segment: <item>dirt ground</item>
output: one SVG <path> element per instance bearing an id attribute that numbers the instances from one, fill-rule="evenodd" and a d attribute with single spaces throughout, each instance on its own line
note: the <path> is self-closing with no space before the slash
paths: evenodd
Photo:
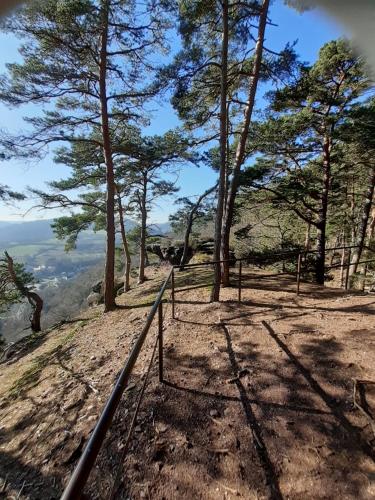
<path id="1" fill-rule="evenodd" d="M 348 293 L 332 288 L 320 288 L 303 282 L 300 296 L 296 297 L 294 280 L 287 276 L 273 276 L 245 269 L 241 305 L 236 287 L 223 289 L 221 304 L 208 304 L 210 276 L 208 271 L 180 274 L 175 281 L 181 290 L 177 295 L 176 319 L 172 321 L 170 306 L 164 307 L 164 383 L 159 383 L 157 361 L 153 364 L 133 436 L 127 449 L 127 434 L 154 344 L 156 324 L 144 348 L 109 435 L 90 478 L 86 493 L 87 498 L 152 499 L 208 499 L 251 498 L 330 499 L 375 499 L 375 437 L 369 422 L 353 404 L 353 378 L 375 381 L 375 294 Z M 1 492 L 4 498 L 58 498 L 76 463 L 123 362 L 141 328 L 162 278 L 159 274 L 126 297 L 120 297 L 123 308 L 104 316 L 97 307 L 72 324 L 68 324 L 42 338 L 1 365 L 0 390 L 2 395 L 0 433 Z M 363 385 L 368 412 L 375 412 L 375 386 Z"/>

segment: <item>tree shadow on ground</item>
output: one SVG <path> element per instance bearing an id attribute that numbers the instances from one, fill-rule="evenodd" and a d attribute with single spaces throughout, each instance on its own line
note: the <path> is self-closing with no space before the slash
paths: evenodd
<path id="1" fill-rule="evenodd" d="M 238 376 L 235 381 L 248 424 L 251 430 L 254 440 L 254 444 L 265 473 L 267 483 L 270 489 L 270 497 L 273 499 L 281 499 L 282 497 L 275 469 L 268 452 L 262 433 L 261 425 L 256 417 L 247 394 L 247 390 Z M 222 327 L 224 332 L 227 345 L 227 350 L 230 363 L 233 373 L 236 377 L 240 371 L 240 367 L 236 359 L 236 356 L 233 349 L 232 340 L 228 329 L 223 322 Z"/>
<path id="2" fill-rule="evenodd" d="M 20 499 L 41 498 L 58 499 L 62 490 L 61 483 L 61 479 L 58 474 L 49 474 L 47 475 L 39 470 L 41 469 L 30 464 L 25 464 L 22 458 L 16 456 L 10 453 L 0 451 L 0 474 L 1 478 L 0 489 L 2 498 L 15 498 Z"/>
<path id="3" fill-rule="evenodd" d="M 241 406 L 253 438 L 240 436 L 241 449 L 250 458 L 243 471 L 244 480 L 253 487 L 260 487 L 261 494 L 268 490 L 268 498 L 283 498 L 279 483 L 279 457 L 275 449 L 288 456 L 298 445 L 296 439 L 308 446 L 311 439 L 311 431 L 318 438 L 317 453 L 321 451 L 321 440 L 330 452 L 319 458 L 319 466 L 324 469 L 326 463 L 337 468 L 336 473 L 340 476 L 347 466 L 342 454 L 350 453 L 353 469 L 359 468 L 360 452 L 368 452 L 356 428 L 349 421 L 333 399 L 311 375 L 307 369 L 273 331 L 269 335 L 288 358 L 283 361 L 278 361 L 276 369 L 267 362 L 267 356 L 260 357 L 254 352 L 255 344 L 243 341 L 241 351 L 251 346 L 251 363 L 263 366 L 264 385 L 250 383 L 250 392 L 254 393 L 255 397 L 249 396 L 249 385 L 238 375 L 246 359 L 235 350 L 230 330 L 224 325 L 210 325 L 223 330 L 226 345 L 219 344 L 223 362 L 214 369 L 211 355 L 198 353 L 184 354 L 173 348 L 166 350 L 167 381 L 160 385 L 154 380 L 149 389 L 142 408 L 143 418 L 140 423 L 143 432 L 135 436 L 133 445 L 125 462 L 121 494 L 115 498 L 137 497 L 145 489 L 152 498 L 160 498 L 165 491 L 160 484 L 173 485 L 180 498 L 197 498 L 205 491 L 209 492 L 210 480 L 196 489 L 198 478 L 189 477 L 190 466 L 199 467 L 199 473 L 219 484 L 226 480 L 222 463 L 210 455 L 211 439 L 216 439 L 216 424 L 207 415 L 212 407 L 223 415 L 230 404 L 235 406 L 237 415 Z M 256 393 L 284 384 L 291 390 L 285 403 L 262 400 Z M 289 423 L 287 415 L 293 412 L 297 420 L 289 430 L 291 437 L 275 433 L 272 426 L 276 414 L 284 415 Z M 204 390 L 208 379 L 227 380 L 231 375 L 234 381 L 227 387 L 237 389 L 238 394 Z M 349 498 L 362 496 L 363 480 L 350 479 Z M 331 483 L 325 483 L 325 494 L 331 498 L 337 493 L 336 477 Z M 169 443 L 174 443 L 184 436 L 183 451 L 176 451 L 174 445 L 169 448 Z M 285 373 L 285 366 L 296 368 L 303 379 Z M 155 432 L 155 422 L 163 423 L 167 428 L 166 434 Z M 326 409 L 317 408 L 314 393 L 325 403 Z M 261 464 L 265 480 L 256 471 L 257 463 Z M 114 442 L 124 431 L 117 428 L 113 437 Z M 170 475 L 174 469 L 185 470 L 185 474 Z M 332 345 L 328 348 L 331 354 L 340 347 Z M 313 390 L 311 394 L 306 394 L 306 384 Z M 331 422 L 332 418 L 338 421 L 337 427 Z M 257 458 L 252 454 L 255 448 Z"/>
<path id="4" fill-rule="evenodd" d="M 66 476 L 70 471 L 70 466 L 76 463 L 94 423 L 92 420 L 85 423 L 82 419 L 82 410 L 89 401 L 94 405 L 98 391 L 88 379 L 88 374 L 80 373 L 73 367 L 71 362 L 75 353 L 73 345 L 69 343 L 58 346 L 36 358 L 30 368 L 23 373 L 2 403 L 2 417 L 7 418 L 7 411 L 18 405 L 21 411 L 15 412 L 11 423 L 0 430 L 1 447 L 14 450 L 0 455 L 0 465 L 4 472 L 4 478 L 8 474 L 9 487 L 17 491 L 23 488 L 24 498 L 57 498 L 61 495 Z M 44 383 L 45 392 L 31 395 L 33 387 Z M 57 378 L 53 367 L 58 368 L 61 377 Z M 3 459 L 6 455 L 9 459 L 6 463 Z M 102 362 L 109 361 L 107 356 Z M 27 464 L 39 464 L 32 467 Z M 70 382 L 61 383 L 65 380 Z"/>
<path id="5" fill-rule="evenodd" d="M 243 456 L 239 465 L 241 478 L 250 486 L 255 495 L 257 485 L 274 498 L 281 498 L 279 453 L 289 455 L 296 447 L 296 439 L 305 444 L 313 437 L 325 442 L 329 452 L 338 454 L 335 459 L 328 455 L 320 458 L 321 465 L 337 465 L 337 474 L 348 474 L 347 464 L 340 454 L 347 453 L 352 455 L 350 463 L 354 470 L 361 470 L 360 453 L 364 452 L 373 459 L 372 451 L 364 441 L 359 429 L 350 422 L 336 398 L 332 397 L 310 370 L 268 323 L 262 323 L 269 335 L 265 337 L 277 346 L 275 353 L 261 352 L 258 343 L 251 337 L 252 318 L 267 312 L 282 310 L 283 305 L 248 301 L 242 304 L 233 300 L 223 302 L 224 324 L 200 321 L 198 308 L 195 315 L 199 319 L 180 318 L 173 326 L 196 325 L 207 330 L 205 351 L 179 350 L 177 340 L 174 347 L 166 345 L 166 368 L 170 381 L 164 384 L 158 384 L 156 366 L 143 404 L 139 424 L 141 431 L 136 433 L 125 466 L 123 478 L 123 493 L 115 498 L 128 498 L 130 493 L 137 495 L 148 484 L 153 485 L 149 497 L 161 499 L 160 483 L 171 484 L 177 478 L 168 498 L 198 498 L 202 491 L 194 474 L 198 470 L 205 475 L 205 487 L 218 486 L 225 477 L 225 460 L 241 451 L 223 446 L 223 450 L 212 450 L 212 443 L 221 442 L 228 431 L 219 431 L 217 422 L 209 416 L 211 410 L 217 410 L 222 417 L 227 407 L 235 408 L 231 414 L 236 418 L 240 413 L 245 419 L 243 428 L 237 428 Z M 91 498 L 103 498 L 107 493 L 120 457 L 119 444 L 123 443 L 134 406 L 136 392 L 129 391 L 124 399 L 90 482 L 89 491 Z M 320 376 L 339 387 L 343 379 L 332 374 L 332 367 L 342 368 L 336 354 L 340 353 L 340 344 L 330 339 L 317 337 L 301 343 L 302 353 L 317 363 Z M 67 363 L 72 351 L 67 347 L 59 351 L 52 360 L 80 384 L 85 394 L 74 408 L 69 424 L 72 428 L 77 424 L 80 410 L 91 389 L 84 376 L 74 371 Z M 44 401 L 31 401 L 32 410 L 24 422 L 17 422 L 12 431 L 15 436 L 21 425 L 28 427 L 31 435 L 37 427 L 39 420 L 56 411 L 53 401 L 48 399 Z M 286 307 L 292 312 L 278 318 L 297 318 L 311 310 L 333 312 L 331 308 L 303 306 L 288 303 Z M 53 440 L 66 429 L 65 423 L 61 422 L 45 438 L 50 439 L 52 452 L 65 447 L 65 441 Z M 350 497 L 364 498 L 363 485 L 356 477 L 350 484 Z M 284 421 L 289 413 L 297 416 L 287 420 L 289 436 L 279 433 L 275 423 L 281 414 Z M 220 332 L 219 348 L 209 345 L 210 328 Z M 274 401 L 269 395 L 281 386 L 286 391 L 285 401 Z M 247 380 L 237 376 L 245 364 L 255 368 Z M 368 307 L 350 306 L 339 308 L 340 312 L 363 312 Z M 334 481 L 326 486 L 325 494 L 330 498 L 337 498 Z M 233 340 L 232 326 L 248 327 L 238 339 Z M 181 304 L 202 304 L 202 301 L 181 297 Z M 168 428 L 166 432 L 156 430 L 157 423 L 164 423 Z M 141 383 L 142 377 L 136 374 L 131 380 L 137 385 Z M 67 385 L 59 395 L 62 399 L 70 393 Z M 28 400 L 28 391 L 24 390 L 21 396 Z M 183 472 L 173 476 L 173 467 Z M 319 399 L 325 405 L 322 409 L 316 404 Z M 69 468 L 64 465 L 59 471 L 67 472 Z M 51 389 L 58 388 L 51 379 Z M 31 446 L 38 441 L 32 437 Z M 21 450 L 28 443 L 20 443 Z M 17 487 L 22 487 L 22 482 L 17 481 Z M 281 353 L 284 357 L 279 359 L 277 353 Z M 19 460 L 18 452 L 13 458 Z M 226 383 L 232 377 L 233 383 Z M 76 457 L 69 465 L 76 463 Z"/>
<path id="6" fill-rule="evenodd" d="M 172 348 L 167 354 L 169 368 L 176 366 L 170 373 L 177 375 L 164 384 L 167 388 L 157 388 L 158 394 L 163 400 L 155 416 L 175 429 L 188 433 L 190 423 L 187 413 L 190 409 L 194 415 L 202 413 L 202 398 L 220 404 L 241 404 L 254 437 L 253 441 L 259 452 L 258 457 L 267 476 L 267 483 L 274 497 L 281 493 L 278 485 L 279 467 L 277 457 L 275 467 L 275 447 L 287 455 L 294 451 L 297 439 L 306 447 L 313 438 L 319 440 L 314 450 L 320 457 L 314 473 L 319 474 L 325 463 L 332 469 L 332 481 L 325 484 L 327 496 L 335 495 L 337 477 L 349 467 L 346 457 L 350 455 L 350 467 L 363 471 L 362 459 L 363 453 L 373 460 L 373 451 L 361 434 L 361 430 L 352 423 L 344 413 L 349 407 L 329 394 L 292 352 L 285 342 L 274 331 L 270 337 L 286 358 L 275 365 L 269 363 L 271 358 L 264 355 L 259 360 L 255 350 L 257 345 L 243 339 L 240 343 L 242 352 L 235 354 L 229 329 L 224 325 L 227 348 L 232 376 L 246 363 L 251 366 L 258 364 L 263 373 L 263 380 L 256 379 L 255 387 L 251 382 L 246 386 L 240 377 L 233 382 L 241 396 L 203 389 L 210 380 L 224 380 L 229 377 L 228 368 L 212 368 L 212 356 L 199 354 L 192 348 L 191 354 L 184 354 Z M 332 374 L 332 368 L 343 368 L 337 356 L 342 351 L 340 343 L 331 338 L 316 336 L 304 341 L 301 348 L 305 355 L 319 363 L 319 376 L 327 379 L 332 386 L 343 388 L 342 374 Z M 248 302 L 241 304 L 231 300 L 223 302 L 221 306 L 227 314 L 223 322 L 229 321 L 231 326 L 251 326 L 251 317 L 275 310 L 282 310 L 285 305 Z M 295 319 L 308 315 L 310 310 L 333 312 L 329 307 L 306 307 L 288 303 L 287 309 L 292 309 L 291 313 L 284 314 L 276 319 Z M 364 485 L 359 472 L 356 477 L 351 475 L 345 486 L 350 497 L 362 497 Z M 217 328 L 217 323 L 179 317 L 177 324 L 195 325 L 202 328 Z M 281 415 L 288 426 L 287 432 L 294 437 L 279 436 L 274 423 L 275 415 Z M 287 392 L 283 403 L 262 399 L 261 395 L 273 394 L 274 389 L 281 387 Z M 179 411 L 177 416 L 172 400 L 179 399 L 171 390 L 185 394 L 185 411 Z M 194 424 L 198 426 L 201 432 L 210 432 L 204 419 L 195 416 Z M 370 307 L 370 303 L 364 307 L 354 306 L 340 307 L 339 312 L 350 313 Z M 139 479 L 152 484 L 152 475 L 141 468 Z M 314 325 L 304 324 L 303 336 L 314 331 Z M 202 303 L 187 297 L 182 298 L 181 303 Z M 199 371 L 199 380 L 197 384 L 185 383 L 191 377 L 196 378 Z M 156 399 L 151 400 L 153 409 L 161 403 Z M 180 461 L 188 465 L 190 459 L 185 456 Z M 292 412 L 296 414 L 295 420 L 286 417 Z M 248 320 L 240 323 L 231 322 L 237 319 Z M 248 396 L 249 387 L 254 396 Z M 238 314 L 238 308 L 246 309 Z M 301 327 L 296 323 L 295 328 Z"/>
<path id="7" fill-rule="evenodd" d="M 293 364 L 306 381 L 311 388 L 324 402 L 339 423 L 346 432 L 350 438 L 351 444 L 354 449 L 361 450 L 371 459 L 375 462 L 375 453 L 371 446 L 364 440 L 360 430 L 351 423 L 340 408 L 340 406 L 334 398 L 324 390 L 317 380 L 313 377 L 311 373 L 306 367 L 291 351 L 286 344 L 280 338 L 272 327 L 265 321 L 261 321 L 270 336 L 288 357 Z M 319 355 L 319 361 L 322 361 L 321 353 L 328 354 L 326 341 L 323 338 L 323 346 L 321 341 L 319 349 L 315 346 L 313 350 L 305 348 L 305 352 L 315 355 Z M 332 372 L 326 373 L 326 367 L 323 363 L 322 372 L 323 376 L 331 375 Z M 337 345 L 333 348 L 337 351 Z"/>

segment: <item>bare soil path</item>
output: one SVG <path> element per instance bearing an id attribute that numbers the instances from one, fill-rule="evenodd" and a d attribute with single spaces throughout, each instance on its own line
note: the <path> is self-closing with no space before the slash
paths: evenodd
<path id="1" fill-rule="evenodd" d="M 375 297 L 302 284 L 302 296 L 296 297 L 294 280 L 284 276 L 265 276 L 246 270 L 242 304 L 238 304 L 236 288 L 223 289 L 221 304 L 208 304 L 210 272 L 196 271 L 179 275 L 176 281 L 181 290 L 177 295 L 177 320 L 170 319 L 170 309 L 165 308 L 165 383 L 159 384 L 155 362 L 126 459 L 122 460 L 127 431 L 152 349 L 155 336 L 151 335 L 138 363 L 130 386 L 91 478 L 87 492 L 89 498 L 109 498 L 115 475 L 120 474 L 114 498 L 191 499 L 257 498 L 324 499 L 375 499 L 374 434 L 367 420 L 352 404 L 353 378 L 375 380 Z M 127 297 L 128 307 L 103 316 L 97 308 L 75 325 L 66 325 L 21 359 L 1 366 L 0 391 L 3 395 L 0 429 L 0 463 L 4 498 L 58 498 L 103 405 L 121 365 L 139 332 L 162 278 L 157 276 Z M 375 410 L 375 389 L 366 385 L 366 395 L 369 411 Z"/>
<path id="2" fill-rule="evenodd" d="M 123 498 L 183 498 L 188 499 L 249 498 L 335 499 L 352 498 L 375 499 L 374 436 L 367 421 L 352 405 L 353 377 L 375 380 L 375 297 L 347 294 L 335 289 L 321 289 L 305 283 L 302 287 L 303 294 L 296 298 L 294 281 L 284 277 L 259 278 L 248 273 L 242 304 L 236 303 L 237 289 L 230 288 L 223 291 L 221 304 L 208 304 L 208 290 L 204 288 L 178 293 L 177 320 L 170 324 L 165 333 L 165 384 L 161 386 L 155 377 L 149 389 L 143 410 L 144 420 L 131 453 L 125 463 Z M 375 398 L 369 385 L 367 398 L 370 407 L 375 408 Z"/>

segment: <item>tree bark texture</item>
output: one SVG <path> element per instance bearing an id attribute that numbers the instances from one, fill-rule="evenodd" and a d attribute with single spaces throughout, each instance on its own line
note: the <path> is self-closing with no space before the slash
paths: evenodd
<path id="1" fill-rule="evenodd" d="M 213 261 L 219 261 L 221 256 L 222 218 L 223 219 L 226 176 L 227 158 L 226 154 L 227 138 L 227 117 L 228 69 L 228 41 L 229 35 L 228 4 L 228 0 L 223 0 L 222 5 L 222 35 L 221 58 L 221 84 L 220 107 L 220 167 L 218 189 L 217 212 L 216 210 L 214 244 Z M 211 294 L 211 302 L 219 300 L 220 296 L 221 274 L 221 266 L 218 264 L 214 264 L 214 282 Z"/>
<path id="2" fill-rule="evenodd" d="M 120 194 L 118 194 L 119 221 L 120 225 L 120 230 L 122 241 L 125 260 L 124 281 L 124 292 L 130 291 L 130 278 L 131 262 L 131 258 L 128 244 L 126 234 L 122 202 Z"/>
<path id="3" fill-rule="evenodd" d="M 111 311 L 116 307 L 115 298 L 114 279 L 115 257 L 115 186 L 113 160 L 111 146 L 110 132 L 108 112 L 108 102 L 106 85 L 107 69 L 107 64 L 108 24 L 109 9 L 108 4 L 108 0 L 102 0 L 101 5 L 102 27 L 101 26 L 100 45 L 99 78 L 100 110 L 101 114 L 101 126 L 103 146 L 103 152 L 106 168 L 106 254 L 104 284 L 104 302 L 105 312 Z"/>
<path id="4" fill-rule="evenodd" d="M 146 241 L 147 219 L 147 175 L 144 173 L 142 194 L 140 196 L 141 222 L 140 248 L 139 261 L 139 268 L 138 283 L 141 284 L 145 281 L 145 274 L 146 252 Z"/>
<path id="5" fill-rule="evenodd" d="M 258 34 L 254 55 L 254 59 L 251 76 L 249 81 L 247 101 L 244 112 L 244 117 L 239 142 L 237 147 L 234 166 L 226 203 L 226 209 L 223 222 L 222 241 L 222 256 L 223 260 L 229 260 L 230 256 L 230 233 L 233 220 L 234 206 L 238 188 L 241 168 L 244 162 L 246 147 L 253 110 L 254 108 L 263 52 L 264 39 L 269 7 L 269 0 L 264 0 L 263 3 L 259 21 Z M 223 265 L 223 275 L 222 280 L 224 286 L 229 286 L 229 275 L 230 263 L 226 261 Z"/>
<path id="6" fill-rule="evenodd" d="M 317 254 L 315 268 L 315 274 L 316 282 L 321 285 L 324 285 L 325 269 L 326 227 L 327 220 L 328 200 L 329 191 L 330 187 L 331 173 L 330 155 L 331 151 L 331 141 L 329 136 L 325 134 L 323 141 L 323 182 L 321 196 L 320 208 L 318 217 L 318 221 L 316 225 L 317 231 L 317 240 L 316 244 Z"/>

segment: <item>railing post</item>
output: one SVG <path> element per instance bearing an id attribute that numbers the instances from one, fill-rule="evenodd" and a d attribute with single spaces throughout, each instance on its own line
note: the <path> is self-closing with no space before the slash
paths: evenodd
<path id="1" fill-rule="evenodd" d="M 238 290 L 238 302 L 241 303 L 242 287 L 242 259 L 239 264 L 239 273 Z"/>
<path id="2" fill-rule="evenodd" d="M 362 280 L 362 291 L 365 291 L 366 283 L 367 268 L 367 264 L 365 264 L 363 269 Z"/>
<path id="3" fill-rule="evenodd" d="M 159 382 L 163 382 L 163 308 L 162 303 L 161 301 L 158 307 L 158 349 L 159 359 L 158 363 L 159 371 Z"/>
<path id="4" fill-rule="evenodd" d="M 300 291 L 300 286 L 301 268 L 301 261 L 302 257 L 300 252 L 298 256 L 297 267 L 297 287 L 296 294 L 299 295 Z"/>
<path id="5" fill-rule="evenodd" d="M 348 256 L 348 263 L 346 271 L 345 282 L 345 290 L 348 290 L 349 286 L 349 275 L 351 264 L 351 249 L 349 249 Z"/>
<path id="6" fill-rule="evenodd" d="M 174 268 L 172 269 L 171 282 L 171 289 L 172 307 L 172 318 L 175 319 L 175 285 Z"/>
<path id="7" fill-rule="evenodd" d="M 342 251 L 341 259 L 340 272 L 340 285 L 343 289 L 344 287 L 344 273 L 345 255 L 345 248 L 343 248 Z"/>

